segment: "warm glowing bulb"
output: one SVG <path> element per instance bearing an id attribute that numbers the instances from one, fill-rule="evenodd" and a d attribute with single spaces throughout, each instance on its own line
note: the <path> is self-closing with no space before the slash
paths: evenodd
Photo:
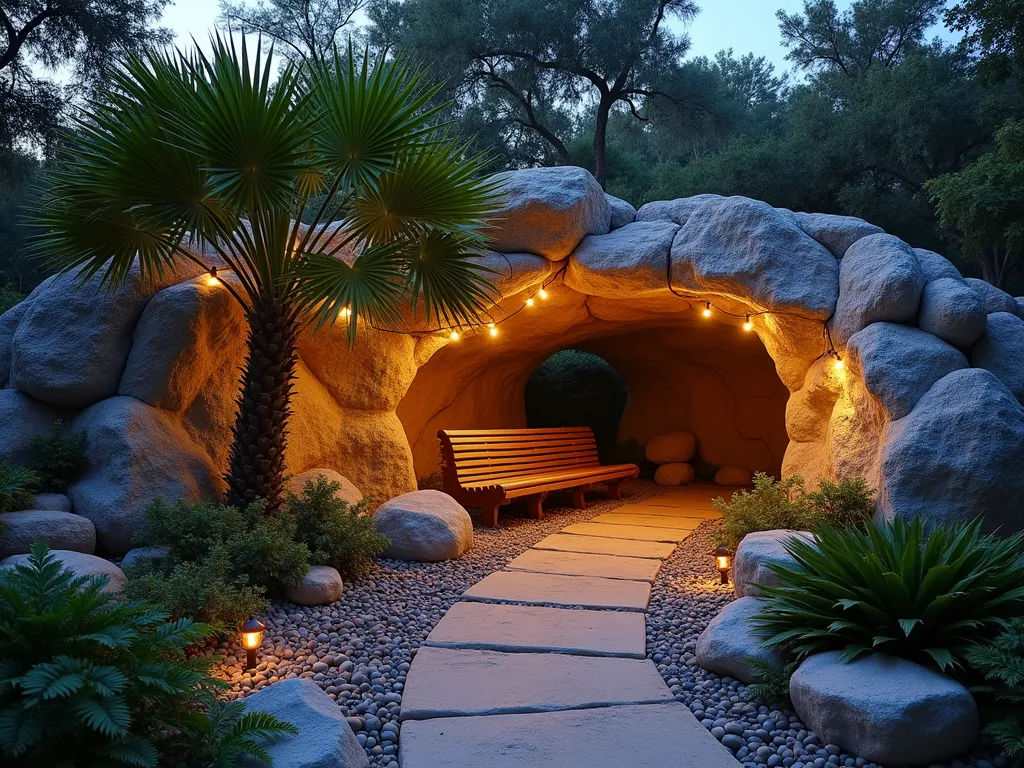
<path id="1" fill-rule="evenodd" d="M 706 305 L 704 310 L 703 311 L 703 316 L 707 318 L 711 316 L 712 312 L 711 311 L 711 307 L 710 302 L 706 302 Z"/>
<path id="2" fill-rule="evenodd" d="M 834 365 L 835 370 L 842 370 L 844 367 L 844 363 L 842 359 L 837 355 L 835 360 Z"/>
<path id="3" fill-rule="evenodd" d="M 248 649 L 254 649 L 260 647 L 262 640 L 262 632 L 248 632 L 246 633 L 242 633 L 241 639 L 243 648 Z"/>
<path id="4" fill-rule="evenodd" d="M 526 300 L 526 307 L 530 307 L 534 306 L 534 299 L 531 297 Z"/>
<path id="5" fill-rule="evenodd" d="M 497 337 L 498 335 L 498 329 L 494 327 L 490 328 L 489 332 L 492 337 Z"/>
<path id="6" fill-rule="evenodd" d="M 210 267 L 208 273 L 207 284 L 211 286 L 216 286 L 220 285 L 220 281 L 218 278 L 218 272 L 216 267 Z"/>
<path id="7" fill-rule="evenodd" d="M 457 341 L 461 338 L 459 332 L 455 330 L 454 330 L 450 332 L 450 337 L 449 337 L 451 341 Z"/>
<path id="8" fill-rule="evenodd" d="M 752 323 L 749 316 L 747 316 L 745 321 L 743 325 L 743 330 L 747 332 L 752 331 Z"/>
<path id="9" fill-rule="evenodd" d="M 548 292 L 543 288 L 541 288 L 538 292 L 538 294 L 539 298 L 543 300 L 548 298 Z"/>
<path id="10" fill-rule="evenodd" d="M 717 568 L 720 570 L 726 570 L 730 568 L 730 558 L 727 556 L 718 556 L 716 558 Z"/>

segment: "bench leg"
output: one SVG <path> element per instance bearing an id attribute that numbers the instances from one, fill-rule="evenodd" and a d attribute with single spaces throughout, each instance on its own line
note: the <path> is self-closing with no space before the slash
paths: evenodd
<path id="1" fill-rule="evenodd" d="M 587 509 L 587 503 L 585 497 L 585 491 L 589 490 L 592 486 L 588 485 L 583 486 L 573 489 L 573 507 L 577 509 Z"/>
<path id="2" fill-rule="evenodd" d="M 622 500 L 621 486 L 622 480 L 614 480 L 607 483 L 608 490 L 610 498 L 616 500 Z"/>
<path id="3" fill-rule="evenodd" d="M 528 510 L 529 517 L 539 520 L 543 518 L 543 503 L 547 496 L 547 492 L 543 492 L 527 498 Z"/>
<path id="4" fill-rule="evenodd" d="M 488 527 L 497 528 L 498 526 L 499 504 L 494 504 L 482 507 L 483 513 L 483 524 Z"/>

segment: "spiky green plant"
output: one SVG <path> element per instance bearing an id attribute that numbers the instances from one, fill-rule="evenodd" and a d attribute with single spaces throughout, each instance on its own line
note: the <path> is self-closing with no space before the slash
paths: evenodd
<path id="1" fill-rule="evenodd" d="M 968 651 L 966 658 L 969 665 L 984 678 L 986 684 L 972 687 L 972 691 L 980 701 L 984 725 L 983 732 L 994 739 L 1007 756 L 1014 758 L 1024 755 L 1024 618 L 1018 618 L 1009 622 L 1008 626 L 993 639 Z"/>
<path id="2" fill-rule="evenodd" d="M 36 434 L 32 439 L 30 445 L 31 456 L 30 469 L 38 475 L 41 491 L 66 494 L 69 484 L 80 476 L 87 466 L 85 451 L 86 432 L 82 430 L 65 435 L 62 419 L 54 422 L 50 434 Z"/>
<path id="3" fill-rule="evenodd" d="M 36 244 L 64 268 L 113 287 L 124 282 L 137 266 L 144 280 L 164 275 L 181 262 L 209 267 L 204 247 L 219 261 L 223 287 L 242 305 L 248 320 L 248 349 L 240 380 L 237 417 L 226 476 L 228 502 L 241 508 L 262 497 L 271 513 L 281 506 L 288 420 L 297 361 L 296 342 L 305 323 L 332 324 L 343 314 L 351 344 L 361 325 L 404 327 L 409 323 L 478 324 L 494 289 L 478 259 L 487 222 L 499 203 L 496 183 L 479 179 L 483 158 L 467 155 L 465 145 L 451 140 L 436 120 L 444 106 L 431 106 L 438 89 L 425 86 L 424 75 L 402 61 L 337 54 L 327 62 L 279 68 L 271 55 L 250 57 L 244 41 L 239 50 L 229 37 L 216 36 L 212 55 L 159 52 L 129 58 L 110 74 L 109 85 L 82 115 L 41 201 Z"/>
<path id="4" fill-rule="evenodd" d="M 21 510 L 30 509 L 39 485 L 37 475 L 30 470 L 20 467 L 16 467 L 0 461 L 0 513 Z"/>
<path id="5" fill-rule="evenodd" d="M 1007 620 L 1024 612 L 1024 533 L 1002 538 L 982 533 L 980 519 L 965 525 L 935 525 L 928 531 L 922 519 L 896 520 L 843 530 L 825 527 L 815 530 L 815 542 L 793 539 L 784 545 L 795 561 L 795 565 L 770 564 L 783 586 L 761 588 L 766 596 L 764 609 L 752 622 L 769 645 L 786 646 L 799 659 L 823 651 L 839 651 L 841 660 L 851 660 L 873 651 L 905 658 L 946 671 L 962 668 L 965 655 L 982 635 L 999 630 Z"/>

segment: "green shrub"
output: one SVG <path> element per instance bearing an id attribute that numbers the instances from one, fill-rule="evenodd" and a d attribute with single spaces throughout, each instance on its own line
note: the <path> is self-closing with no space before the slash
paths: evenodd
<path id="1" fill-rule="evenodd" d="M 787 646 L 799 659 L 823 651 L 840 651 L 840 659 L 851 660 L 874 650 L 932 666 L 944 672 L 961 667 L 965 656 L 978 638 L 999 629 L 1006 620 L 1024 613 L 1024 534 L 1003 538 L 982 534 L 980 519 L 968 525 L 934 526 L 928 534 L 921 519 L 909 522 L 897 519 L 890 524 L 875 524 L 844 530 L 822 527 L 815 531 L 815 543 L 794 539 L 784 545 L 796 564 L 770 566 L 783 584 L 779 587 L 761 587 L 767 598 L 760 616 L 752 620 L 769 644 Z"/>
<path id="2" fill-rule="evenodd" d="M 328 565 L 347 575 L 359 573 L 368 567 L 371 559 L 380 555 L 390 543 L 388 538 L 376 532 L 371 516 L 366 515 L 367 501 L 352 505 L 336 496 L 341 484 L 319 477 L 307 482 L 300 496 L 288 493 L 285 509 L 294 516 L 297 539 L 310 549 L 310 562 L 316 565 Z"/>
<path id="3" fill-rule="evenodd" d="M 745 657 L 744 661 L 755 671 L 757 681 L 746 686 L 744 694 L 748 699 L 760 699 L 771 702 L 780 702 L 787 706 L 791 705 L 789 694 L 790 679 L 798 666 L 798 662 L 791 662 L 780 668 L 760 658 L 754 657 Z"/>
<path id="4" fill-rule="evenodd" d="M 812 507 L 816 523 L 838 528 L 848 528 L 865 524 L 872 520 L 874 515 L 874 492 L 863 478 L 842 480 L 836 483 L 825 480 L 820 481 L 818 491 L 808 492 L 805 497 Z"/>
<path id="5" fill-rule="evenodd" d="M 967 652 L 966 657 L 968 663 L 988 684 L 973 687 L 972 691 L 980 701 L 983 720 L 986 724 L 982 732 L 992 737 L 1008 757 L 1014 758 L 1024 755 L 1024 618 L 1015 618 L 990 642 L 976 647 Z"/>
<path id="6" fill-rule="evenodd" d="M 40 487 L 43 492 L 66 493 L 69 484 L 75 481 L 84 471 L 87 465 L 85 453 L 86 434 L 84 430 L 68 435 L 64 434 L 62 420 L 56 420 L 49 435 L 37 435 L 33 437 L 30 446 L 32 457 L 28 467 L 39 476 Z"/>
<path id="7" fill-rule="evenodd" d="M 103 591 L 107 578 L 79 577 L 64 569 L 41 543 L 35 546 L 27 564 L 0 573 L 0 763 L 11 768 L 138 766 L 144 768 L 165 764 L 164 755 L 193 752 L 196 745 L 209 745 L 209 752 L 233 757 L 262 756 L 252 738 L 295 731 L 291 726 L 264 717 L 247 718 L 232 710 L 233 728 L 218 727 L 215 739 L 205 738 L 213 723 L 225 720 L 225 708 L 213 699 L 220 684 L 205 673 L 206 659 L 187 659 L 184 648 L 204 639 L 209 629 L 186 619 L 168 621 L 166 614 L 147 602 L 121 599 Z"/>
<path id="8" fill-rule="evenodd" d="M 0 513 L 30 509 L 38 488 L 38 478 L 35 473 L 27 469 L 12 466 L 4 462 L 0 462 Z"/>
<path id="9" fill-rule="evenodd" d="M 793 476 L 785 480 L 778 480 L 760 471 L 753 476 L 754 489 L 737 491 L 728 503 L 721 498 L 714 499 L 713 505 L 723 514 L 723 532 L 715 537 L 718 543 L 734 549 L 746 534 L 756 531 L 783 529 L 807 530 L 816 522 L 814 512 L 805 497 L 803 479 L 799 476 Z"/>

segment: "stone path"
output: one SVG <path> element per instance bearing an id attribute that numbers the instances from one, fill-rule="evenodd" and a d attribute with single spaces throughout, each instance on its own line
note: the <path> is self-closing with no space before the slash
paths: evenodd
<path id="1" fill-rule="evenodd" d="M 645 650 L 645 616 L 652 584 L 665 558 L 705 519 L 719 516 L 709 501 L 724 491 L 713 486 L 690 486 L 635 504 L 626 504 L 589 522 L 567 526 L 468 589 L 432 630 L 414 658 L 403 693 L 399 758 L 402 768 L 443 768 L 447 767 L 524 768 L 547 765 L 568 768 L 737 768 L 735 759 L 670 692 Z"/>

